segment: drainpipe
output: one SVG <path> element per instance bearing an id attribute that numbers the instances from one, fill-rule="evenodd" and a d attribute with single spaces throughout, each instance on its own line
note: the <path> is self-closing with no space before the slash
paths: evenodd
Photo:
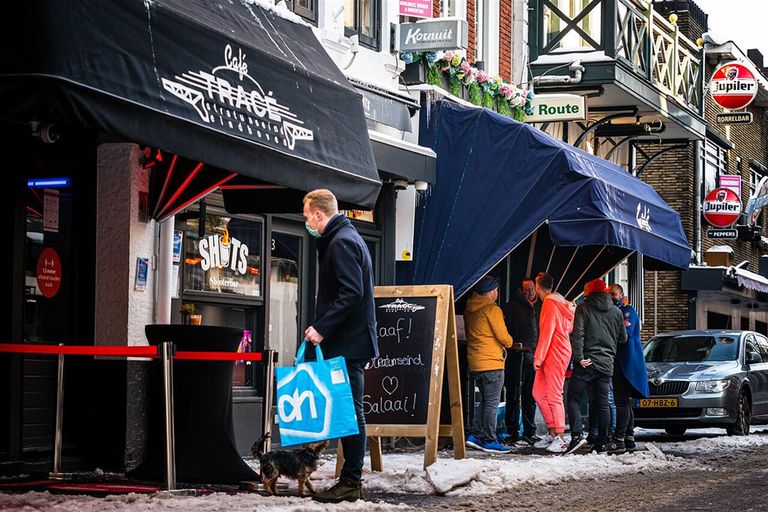
<path id="1" fill-rule="evenodd" d="M 694 159 L 694 238 L 695 264 L 700 265 L 702 261 L 702 224 L 700 208 L 702 196 L 702 190 L 703 186 L 702 179 L 702 141 L 697 139 L 694 143 L 694 150 L 695 154 Z"/>
<path id="2" fill-rule="evenodd" d="M 175 217 L 171 216 L 159 224 L 158 257 L 157 273 L 156 275 L 157 289 L 155 316 L 155 322 L 161 324 L 170 324 L 171 320 L 171 302 L 173 293 L 172 286 L 173 256 L 173 243 L 175 223 Z"/>
<path id="3" fill-rule="evenodd" d="M 532 82 L 534 86 L 543 85 L 573 85 L 581 83 L 583 73 L 585 69 L 580 60 L 575 60 L 568 68 L 573 74 L 573 78 L 569 75 L 541 75 L 533 78 Z M 564 65 L 557 67 L 566 67 Z"/>

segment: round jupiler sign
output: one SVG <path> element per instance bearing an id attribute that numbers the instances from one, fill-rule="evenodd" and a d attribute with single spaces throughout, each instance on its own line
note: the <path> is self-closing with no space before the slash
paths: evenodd
<path id="1" fill-rule="evenodd" d="M 723 188 L 717 188 L 708 193 L 703 204 L 703 214 L 708 223 L 714 227 L 729 227 L 737 221 L 741 212 L 741 203 L 739 198 L 735 192 L 729 189 Z"/>
<path id="2" fill-rule="evenodd" d="M 723 108 L 733 110 L 739 109 L 745 107 L 751 103 L 757 94 L 757 82 L 755 77 L 751 71 L 744 65 L 736 63 L 727 63 L 718 67 L 715 71 L 710 82 L 709 88 L 714 101 Z"/>

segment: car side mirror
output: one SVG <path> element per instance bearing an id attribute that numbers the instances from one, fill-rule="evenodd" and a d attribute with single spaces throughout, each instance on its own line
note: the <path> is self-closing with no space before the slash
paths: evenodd
<path id="1" fill-rule="evenodd" d="M 757 364 L 762 362 L 762 358 L 759 353 L 753 351 L 749 351 L 747 354 L 747 360 L 748 364 Z"/>

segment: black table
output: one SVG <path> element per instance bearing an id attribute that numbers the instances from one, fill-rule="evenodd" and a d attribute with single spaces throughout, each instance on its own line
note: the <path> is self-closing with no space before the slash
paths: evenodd
<path id="1" fill-rule="evenodd" d="M 237 452 L 232 419 L 232 389 L 233 361 L 198 361 L 174 360 L 174 396 L 176 475 L 179 482 L 196 483 L 225 483 L 236 484 L 242 481 L 258 480 L 258 476 L 242 459 Z M 174 343 L 179 351 L 236 352 L 243 334 L 243 330 L 227 327 L 183 325 L 146 325 L 145 330 L 149 343 L 154 345 L 166 341 Z M 162 369 L 159 360 L 153 367 L 147 458 L 129 476 L 136 478 L 162 481 L 165 477 L 165 434 L 163 406 Z"/>

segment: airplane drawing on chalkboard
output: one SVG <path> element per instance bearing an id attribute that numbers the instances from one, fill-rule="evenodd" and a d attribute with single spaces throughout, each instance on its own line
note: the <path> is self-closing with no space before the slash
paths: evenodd
<path id="1" fill-rule="evenodd" d="M 414 304 L 409 303 L 403 300 L 398 298 L 394 302 L 387 304 L 379 306 L 379 309 L 384 309 L 387 313 L 398 312 L 413 312 L 425 309 L 425 306 Z"/>

